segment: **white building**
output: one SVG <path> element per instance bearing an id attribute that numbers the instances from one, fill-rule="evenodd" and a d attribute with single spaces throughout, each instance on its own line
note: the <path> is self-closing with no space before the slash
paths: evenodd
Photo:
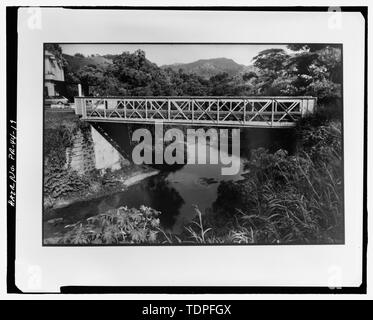
<path id="1" fill-rule="evenodd" d="M 55 86 L 60 82 L 64 82 L 64 73 L 63 69 L 62 64 L 53 54 L 48 51 L 45 51 L 44 61 L 45 65 L 45 69 L 44 95 L 50 97 L 59 95 L 58 91 Z"/>

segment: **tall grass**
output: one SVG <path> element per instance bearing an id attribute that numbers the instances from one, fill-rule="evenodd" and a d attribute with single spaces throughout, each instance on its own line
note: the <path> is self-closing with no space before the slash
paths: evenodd
<path id="1" fill-rule="evenodd" d="M 251 158 L 246 165 L 248 173 L 243 181 L 237 182 L 225 182 L 220 185 L 218 191 L 219 196 L 215 204 L 215 214 L 210 220 L 210 224 L 216 224 L 223 220 L 219 228 L 223 230 L 220 234 L 228 233 L 226 225 L 231 231 L 238 230 L 235 235 L 241 235 L 241 240 L 253 243 L 344 243 L 343 185 L 343 179 L 341 125 L 339 122 L 327 122 L 315 127 L 306 122 L 298 130 L 300 144 L 296 155 L 290 155 L 285 151 L 279 150 L 273 154 L 261 148 L 253 151 Z"/>
<path id="2" fill-rule="evenodd" d="M 190 234 L 191 238 L 197 243 L 206 243 L 206 236 L 208 232 L 212 230 L 212 228 L 209 228 L 205 229 L 203 225 L 202 216 L 202 214 L 198 207 L 199 206 L 194 206 L 194 209 L 197 214 L 198 218 L 197 222 L 196 220 L 192 221 L 190 226 L 185 227 L 186 231 Z M 193 226 L 195 227 L 197 228 L 193 228 Z"/>

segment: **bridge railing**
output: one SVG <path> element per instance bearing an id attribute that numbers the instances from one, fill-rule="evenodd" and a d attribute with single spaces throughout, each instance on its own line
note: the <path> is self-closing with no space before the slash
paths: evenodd
<path id="1" fill-rule="evenodd" d="M 169 123 L 196 124 L 231 125 L 248 126 L 268 126 L 273 127 L 294 125 L 296 121 L 308 114 L 313 113 L 316 105 L 316 97 L 300 97 L 75 97 L 76 113 L 82 116 L 83 120 L 91 121 L 120 122 L 133 122 L 148 123 L 159 121 Z"/>

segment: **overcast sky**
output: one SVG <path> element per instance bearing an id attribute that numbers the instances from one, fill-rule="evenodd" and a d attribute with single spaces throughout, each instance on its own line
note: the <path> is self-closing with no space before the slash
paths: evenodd
<path id="1" fill-rule="evenodd" d="M 138 45 L 140 44 L 60 44 L 64 53 L 71 55 L 78 53 L 85 55 L 98 54 L 102 55 L 107 54 L 118 54 L 124 51 L 133 52 L 138 49 L 144 50 L 148 59 L 160 66 L 166 64 L 183 63 L 187 63 L 202 59 L 206 59 L 223 57 L 232 59 L 239 64 L 250 65 L 253 57 L 257 55 L 260 51 L 271 48 L 280 48 L 287 50 L 285 45 L 225 45 L 187 45 L 175 44 L 171 45 L 167 44 L 162 45 L 156 44 Z"/>

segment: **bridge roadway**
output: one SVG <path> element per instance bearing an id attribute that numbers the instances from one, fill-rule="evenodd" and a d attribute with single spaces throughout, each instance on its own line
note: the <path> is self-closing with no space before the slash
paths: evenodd
<path id="1" fill-rule="evenodd" d="M 315 111 L 317 98 L 308 96 L 278 97 L 195 97 L 189 96 L 187 97 L 75 97 L 75 113 L 81 116 L 81 120 L 93 122 L 138 123 L 150 123 L 161 122 L 165 124 L 202 125 L 230 127 L 251 127 L 280 128 L 293 127 L 299 119 Z"/>

